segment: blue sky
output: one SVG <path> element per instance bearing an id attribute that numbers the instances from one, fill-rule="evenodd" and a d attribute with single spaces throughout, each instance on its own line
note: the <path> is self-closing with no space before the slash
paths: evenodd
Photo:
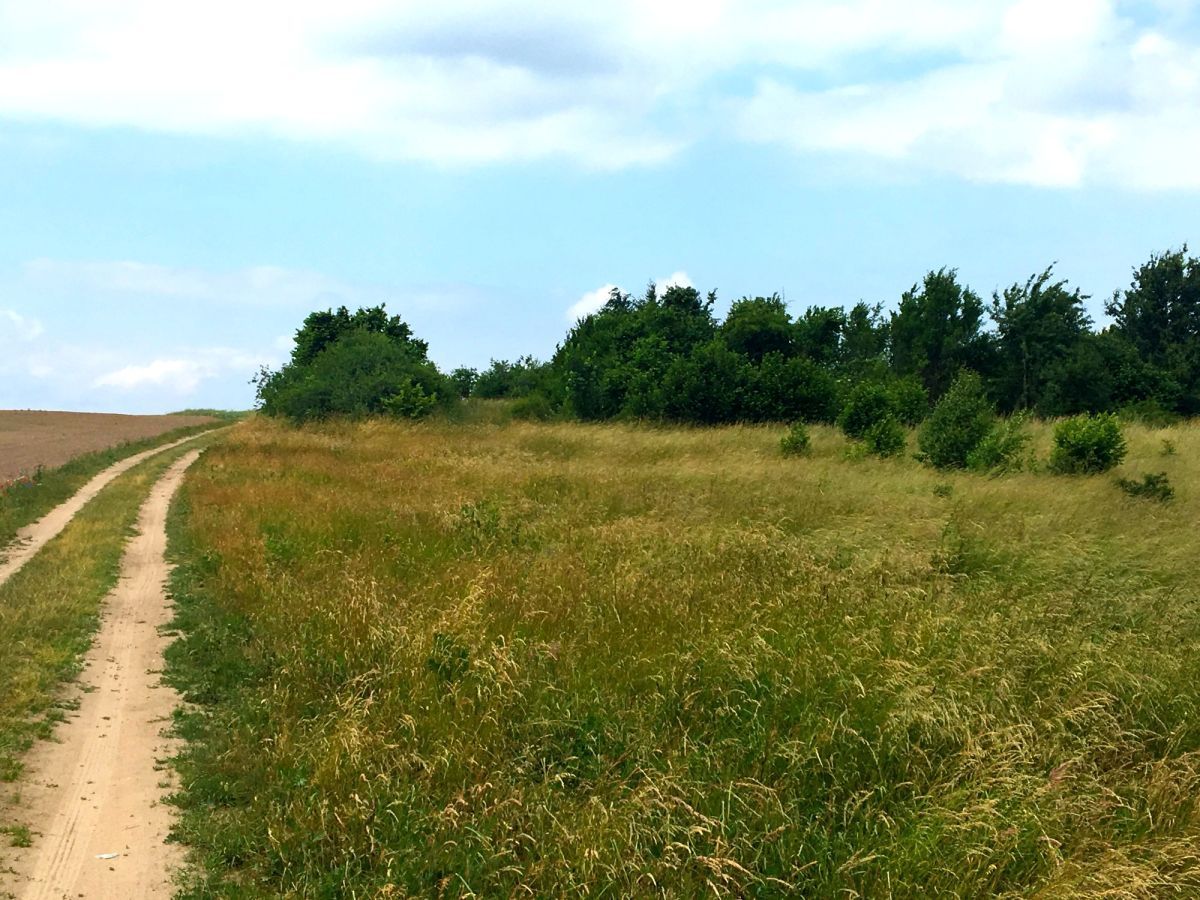
<path id="1" fill-rule="evenodd" d="M 1196 2 L 861 0 L 707 0 L 569 5 L 538 0 L 426 4 L 367 1 L 175 4 L 126 0 L 0 2 L 0 407 L 154 412 L 189 406 L 247 407 L 255 368 L 282 362 L 302 316 L 319 307 L 384 303 L 411 323 L 443 367 L 553 351 L 572 320 L 614 284 L 639 292 L 650 279 L 718 289 L 723 305 L 741 295 L 783 292 L 793 310 L 867 300 L 890 305 L 928 269 L 950 265 L 985 295 L 1058 261 L 1058 272 L 1093 295 L 1093 313 L 1150 253 L 1200 241 L 1200 7 Z"/>

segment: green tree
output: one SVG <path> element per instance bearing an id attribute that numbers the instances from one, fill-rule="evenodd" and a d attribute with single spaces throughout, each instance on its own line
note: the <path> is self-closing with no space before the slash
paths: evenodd
<path id="1" fill-rule="evenodd" d="M 793 349 L 793 326 L 785 305 L 778 295 L 767 297 L 743 298 L 734 302 L 719 330 L 721 337 L 729 348 L 758 364 L 770 352 L 789 356 Z"/>
<path id="2" fill-rule="evenodd" d="M 919 376 L 932 398 L 937 399 L 944 394 L 959 371 L 964 368 L 986 368 L 989 349 L 987 337 L 982 332 L 984 304 L 976 293 L 958 283 L 956 269 L 943 269 L 927 274 L 922 284 L 904 293 L 897 311 L 893 314 L 890 325 L 892 364 L 898 374 Z"/>
<path id="3" fill-rule="evenodd" d="M 795 344 L 797 352 L 827 367 L 833 366 L 839 361 L 843 331 L 846 323 L 845 311 L 839 308 L 810 307 L 797 320 L 794 327 L 795 333 Z"/>
<path id="4" fill-rule="evenodd" d="M 454 387 L 456 392 L 460 398 L 465 398 L 470 396 L 477 381 L 479 376 L 478 372 L 475 368 L 462 367 L 458 367 L 451 372 L 449 378 Z"/>
<path id="5" fill-rule="evenodd" d="M 1001 294 L 994 292 L 990 313 L 997 327 L 1000 363 L 996 386 L 1001 408 L 1007 411 L 1040 408 L 1049 386 L 1061 383 L 1065 375 L 1064 366 L 1079 342 L 1089 331 L 1091 322 L 1083 307 L 1087 297 L 1077 289 L 1069 290 L 1065 280 L 1053 281 L 1053 266 L 1040 274 L 1032 276 L 1023 284 L 1013 284 Z"/>
<path id="6" fill-rule="evenodd" d="M 361 308 L 351 314 L 344 305 L 335 310 L 316 311 L 307 316 L 296 334 L 291 363 L 302 366 L 313 362 L 319 354 L 347 334 L 354 331 L 362 331 L 380 334 L 402 346 L 417 359 L 426 359 L 428 347 L 426 342 L 413 338 L 411 328 L 397 315 L 389 317 L 383 304 L 375 307 Z"/>
<path id="7" fill-rule="evenodd" d="M 290 363 L 276 372 L 262 371 L 257 381 L 259 407 L 264 414 L 284 417 L 299 423 L 339 416 L 355 418 L 376 415 L 419 417 L 429 412 L 436 404 L 454 402 L 454 388 L 427 359 L 420 358 L 407 346 L 383 333 L 353 328 L 325 347 L 306 364 Z"/>
<path id="8" fill-rule="evenodd" d="M 1130 288 L 1114 295 L 1105 310 L 1115 319 L 1114 329 L 1139 355 L 1159 373 L 1156 401 L 1187 415 L 1200 414 L 1200 259 L 1189 256 L 1186 244 L 1182 249 L 1152 256 L 1149 261 L 1135 270 Z"/>

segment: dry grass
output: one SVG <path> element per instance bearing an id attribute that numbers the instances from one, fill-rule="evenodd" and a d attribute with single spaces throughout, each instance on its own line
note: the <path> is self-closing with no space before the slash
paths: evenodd
<path id="1" fill-rule="evenodd" d="M 194 896 L 577 895 L 928 897 L 944 896 L 1143 897 L 1199 894 L 1200 618 L 1194 573 L 1200 470 L 1200 428 L 1131 429 L 1125 475 L 1166 470 L 1179 495 L 1170 506 L 1126 497 L 1108 477 L 942 475 L 908 460 L 849 460 L 840 436 L 814 428 L 812 457 L 781 458 L 781 429 L 653 430 L 621 426 L 368 424 L 295 431 L 258 420 L 242 426 L 200 463 L 173 526 L 185 562 L 177 580 L 185 638 L 171 652 L 174 675 L 205 711 L 186 720 L 182 836 L 197 848 Z M 1034 445 L 1045 458 L 1049 431 L 1040 427 Z"/>

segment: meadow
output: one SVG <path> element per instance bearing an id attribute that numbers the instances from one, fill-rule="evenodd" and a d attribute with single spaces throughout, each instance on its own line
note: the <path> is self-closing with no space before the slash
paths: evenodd
<path id="1" fill-rule="evenodd" d="M 1200 629 L 1194 525 L 1200 512 L 1200 426 L 1126 427 L 1130 453 L 1117 476 L 1166 472 L 1177 493 L 1170 504 L 1124 494 L 1110 475 L 1071 478 L 1037 470 L 997 477 L 937 472 L 910 458 L 861 458 L 833 428 L 813 426 L 810 456 L 781 456 L 782 427 L 656 428 L 619 424 L 366 421 L 294 428 L 258 417 L 235 428 L 195 468 L 171 517 L 179 638 L 169 652 L 168 674 L 192 702 L 177 724 L 190 743 L 182 758 L 179 837 L 194 848 L 185 896 L 488 896 L 1147 897 L 1200 895 Z M 1035 424 L 1034 453 L 1049 455 L 1050 426 Z"/>

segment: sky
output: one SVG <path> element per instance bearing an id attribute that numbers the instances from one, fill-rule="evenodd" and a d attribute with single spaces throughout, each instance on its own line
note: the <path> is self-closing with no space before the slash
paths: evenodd
<path id="1" fill-rule="evenodd" d="M 530 354 L 547 359 L 578 316 L 597 308 L 612 285 L 640 293 L 650 280 L 718 290 L 718 313 L 739 296 L 782 294 L 793 311 L 865 301 L 890 307 L 930 269 L 950 267 L 983 296 L 1057 263 L 1056 273 L 1085 290 L 1095 320 L 1103 324 L 1103 303 L 1153 253 L 1200 242 L 1200 2 L 1089 0 L 611 0 L 605 3 L 496 0 L 169 3 L 158 0 L 0 0 L 0 407 L 155 413 L 188 407 L 248 408 L 254 372 L 286 361 L 295 329 L 313 309 L 383 304 L 409 322 L 444 369 Z"/>

